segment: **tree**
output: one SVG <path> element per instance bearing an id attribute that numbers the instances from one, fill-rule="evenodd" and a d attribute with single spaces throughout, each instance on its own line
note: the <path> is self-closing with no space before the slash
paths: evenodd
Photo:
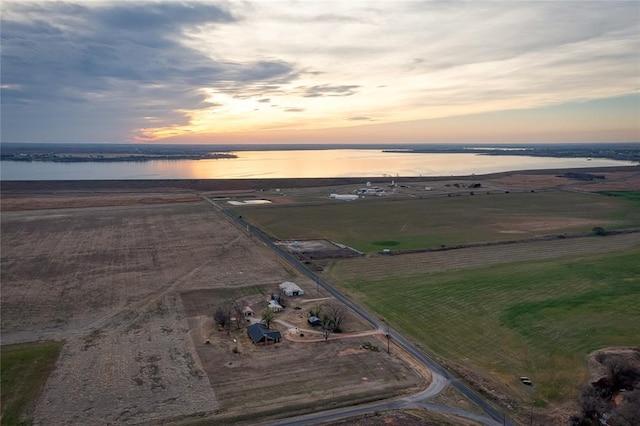
<path id="1" fill-rule="evenodd" d="M 220 306 L 214 311 L 214 319 L 220 328 L 227 329 L 227 334 L 229 333 L 229 329 L 231 314 L 230 309 Z"/>
<path id="2" fill-rule="evenodd" d="M 583 413 L 583 419 L 598 422 L 602 415 L 608 408 L 609 403 L 607 398 L 603 398 L 603 391 L 591 385 L 586 385 L 583 390 L 580 400 Z"/>
<path id="3" fill-rule="evenodd" d="M 332 331 L 333 327 L 333 325 L 328 317 L 324 316 L 322 322 L 323 335 L 325 339 L 325 342 L 328 342 L 328 339 Z"/>
<path id="4" fill-rule="evenodd" d="M 611 380 L 611 391 L 614 392 L 622 389 L 629 390 L 633 390 L 633 384 L 640 379 L 640 368 L 636 367 L 630 359 L 620 355 L 612 355 L 605 360 L 603 364 L 607 369 L 608 374 Z"/>
<path id="5" fill-rule="evenodd" d="M 337 303 L 330 303 L 325 306 L 323 316 L 323 322 L 331 325 L 331 331 L 338 333 L 342 331 L 343 326 L 347 316 L 347 310 L 345 305 Z"/>
<path id="6" fill-rule="evenodd" d="M 621 390 L 626 390 L 623 401 L 615 410 L 611 420 L 615 425 L 633 425 L 640 424 L 640 390 L 634 388 L 634 384 L 640 379 L 640 368 L 638 364 L 640 357 L 635 358 L 618 354 L 598 354 L 596 360 L 606 369 L 607 375 L 591 385 L 585 387 L 581 396 L 581 404 L 583 415 L 582 419 L 577 418 L 574 423 L 582 425 L 598 424 L 604 413 L 612 411 L 613 405 L 613 396 Z"/>
<path id="7" fill-rule="evenodd" d="M 592 232 L 596 235 L 601 236 L 605 236 L 607 235 L 607 231 L 602 227 L 594 227 L 592 230 Z"/>
<path id="8" fill-rule="evenodd" d="M 312 308 L 309 309 L 309 312 L 310 316 L 315 316 L 319 318 L 321 317 L 322 310 L 323 306 L 322 303 L 315 303 Z"/>
<path id="9" fill-rule="evenodd" d="M 268 307 L 264 309 L 263 309 L 261 313 L 261 316 L 262 322 L 266 324 L 269 329 L 271 323 L 275 320 L 275 315 L 273 311 Z"/>
<path id="10" fill-rule="evenodd" d="M 247 301 L 243 299 L 239 299 L 235 301 L 234 306 L 234 310 L 236 317 L 236 322 L 238 330 L 240 328 L 240 324 L 242 321 L 244 317 L 244 308 L 249 305 Z"/>

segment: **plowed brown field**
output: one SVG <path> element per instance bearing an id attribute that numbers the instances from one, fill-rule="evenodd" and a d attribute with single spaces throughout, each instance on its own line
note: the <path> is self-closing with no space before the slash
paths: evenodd
<path id="1" fill-rule="evenodd" d="M 133 424 L 154 424 L 201 417 L 233 419 L 239 415 L 259 418 L 258 410 L 282 417 L 282 406 L 309 410 L 332 403 L 374 398 L 414 387 L 421 379 L 407 366 L 383 353 L 366 352 L 328 363 L 340 350 L 359 347 L 363 339 L 313 343 L 282 342 L 275 347 L 255 348 L 243 329 L 234 331 L 241 351 L 233 354 L 229 346 L 229 336 L 216 334 L 211 317 L 215 307 L 232 294 L 251 295 L 264 303 L 265 295 L 283 281 L 294 280 L 316 298 L 316 284 L 303 278 L 260 243 L 229 222 L 217 209 L 194 194 L 162 197 L 156 194 L 104 195 L 108 208 L 99 197 L 64 195 L 45 197 L 48 209 L 41 209 L 42 195 L 31 200 L 20 198 L 26 210 L 2 211 L 2 272 L 1 317 L 2 344 L 52 339 L 66 341 L 59 360 L 31 416 L 38 425 Z M 205 299 L 197 298 L 199 312 L 183 305 L 183 294 L 209 294 Z M 311 389 L 309 383 L 320 383 L 327 377 L 333 377 L 333 393 Z M 205 345 L 203 336 L 209 336 L 212 344 Z M 149 200 L 174 202 L 149 204 Z"/>

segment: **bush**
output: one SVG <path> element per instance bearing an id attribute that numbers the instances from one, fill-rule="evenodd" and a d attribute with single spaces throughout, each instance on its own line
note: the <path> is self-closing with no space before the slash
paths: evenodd
<path id="1" fill-rule="evenodd" d="M 604 228 L 600 227 L 594 227 L 592 230 L 592 232 L 596 235 L 600 236 L 604 236 L 607 235 L 607 231 Z"/>
<path id="2" fill-rule="evenodd" d="M 377 346 L 373 345 L 369 342 L 365 342 L 360 346 L 364 349 L 369 350 L 375 352 L 379 352 L 379 348 Z"/>

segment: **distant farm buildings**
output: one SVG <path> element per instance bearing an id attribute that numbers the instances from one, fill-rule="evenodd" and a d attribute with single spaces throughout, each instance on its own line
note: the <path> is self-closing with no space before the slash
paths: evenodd
<path id="1" fill-rule="evenodd" d="M 338 200 L 347 201 L 353 201 L 359 199 L 358 195 L 346 194 L 330 194 L 329 198 Z"/>
<path id="2" fill-rule="evenodd" d="M 290 297 L 293 296 L 299 296 L 304 295 L 304 292 L 299 286 L 292 282 L 284 282 L 279 285 L 279 287 L 284 293 L 286 295 Z"/>
<path id="3" fill-rule="evenodd" d="M 375 186 L 376 187 L 371 187 L 359 188 L 356 192 L 357 194 L 362 195 L 369 195 L 382 196 L 386 195 L 386 194 L 385 190 L 379 187 Z"/>
<path id="4" fill-rule="evenodd" d="M 266 324 L 260 323 L 256 323 L 247 327 L 247 332 L 253 343 L 260 346 L 265 345 L 274 344 L 280 341 L 282 337 L 280 332 L 276 330 L 270 330 Z"/>

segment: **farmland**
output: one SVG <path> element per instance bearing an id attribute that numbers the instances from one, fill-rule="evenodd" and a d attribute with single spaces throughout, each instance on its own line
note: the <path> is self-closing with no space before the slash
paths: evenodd
<path id="1" fill-rule="evenodd" d="M 219 211 L 196 195 L 128 194 L 116 193 L 90 196 L 67 193 L 18 197 L 21 202 L 2 214 L 2 295 L 3 411 L 6 415 L 43 425 L 74 424 L 154 424 L 207 418 L 211 421 L 251 421 L 266 415 L 277 417 L 296 411 L 313 411 L 319 406 L 339 406 L 355 401 L 372 400 L 411 390 L 426 380 L 404 363 L 382 352 L 362 351 L 360 346 L 368 340 L 379 345 L 377 335 L 316 343 L 285 340 L 274 347 L 255 348 L 243 327 L 229 334 L 217 333 L 212 317 L 215 307 L 241 297 L 251 300 L 258 313 L 266 306 L 266 299 L 281 281 L 294 280 L 312 296 L 324 300 L 329 295 L 316 291 L 316 285 L 279 260 L 275 254 L 227 221 Z M 53 345 L 61 354 L 47 381 L 48 369 L 33 380 L 41 386 L 47 380 L 38 399 L 38 392 L 16 387 L 15 398 L 5 387 L 5 355 L 18 346 L 8 345 L 47 340 L 62 342 Z M 291 309 L 277 316 L 301 327 L 306 326 L 306 311 Z M 372 331 L 354 316 L 344 331 Z M 30 369 L 26 358 L 19 358 L 14 367 Z M 333 392 L 327 392 L 322 380 L 331 376 Z M 29 401 L 12 409 L 9 398 Z M 277 323 L 275 328 L 288 335 L 288 326 Z M 236 339 L 239 351 L 232 351 L 231 338 Z"/>
<path id="2" fill-rule="evenodd" d="M 428 273 L 399 268 L 388 272 L 386 277 L 369 277 L 361 265 L 344 261 L 331 270 L 330 276 L 351 294 L 439 356 L 460 366 L 464 370 L 489 372 L 504 394 L 525 396 L 517 376 L 529 375 L 536 385 L 533 397 L 538 404 L 559 403 L 575 398 L 579 386 L 587 380 L 585 357 L 590 351 L 609 346 L 630 346 L 639 344 L 636 325 L 640 322 L 640 315 L 635 307 L 640 303 L 640 238 L 636 238 L 636 244 L 628 249 L 611 253 L 561 256 L 554 259 L 524 261 L 461 269 L 454 271 Z"/>
<path id="3" fill-rule="evenodd" d="M 587 232 L 598 225 L 607 229 L 635 227 L 640 226 L 640 210 L 636 201 L 619 197 L 559 191 L 529 193 L 511 193 L 426 199 L 366 200 L 350 203 L 307 206 L 283 205 L 236 209 L 238 213 L 274 237 L 280 239 L 313 239 L 324 238 L 354 247 L 359 250 L 371 253 L 387 248 L 397 250 L 447 246 L 484 241 L 499 241 L 530 238 L 543 235 L 572 232 Z"/>
<path id="4" fill-rule="evenodd" d="M 372 311 L 376 312 L 451 369 L 503 404 L 511 406 L 534 405 L 541 413 L 563 407 L 573 411 L 580 387 L 588 381 L 587 353 L 604 347 L 640 345 L 636 326 L 640 321 L 636 307 L 640 302 L 640 233 L 634 232 L 603 236 L 593 235 L 590 230 L 598 225 L 607 229 L 634 228 L 640 224 L 640 207 L 634 193 L 622 192 L 602 194 L 550 191 L 423 199 L 391 200 L 305 206 L 291 205 L 238 210 L 244 217 L 276 236 L 287 239 L 326 238 L 369 252 L 365 257 L 319 262 L 324 269 L 323 276 Z M 507 241 L 509 244 L 492 244 L 449 250 L 437 250 L 392 256 L 375 253 L 385 246 L 393 250 L 482 242 Z M 531 377 L 535 384 L 532 389 L 523 386 L 517 378 L 523 375 Z M 539 238 L 551 234 L 558 236 L 550 239 Z"/>
<path id="5" fill-rule="evenodd" d="M 330 296 L 242 229 L 238 229 L 200 195 L 223 199 L 268 198 L 274 204 L 233 210 L 274 237 L 292 240 L 326 238 L 368 252 L 362 257 L 318 262 L 323 277 L 384 319 L 430 354 L 516 415 L 532 404 L 541 414 L 574 401 L 578 387 L 588 380 L 584 354 L 603 347 L 639 345 L 634 325 L 638 323 L 640 232 L 593 235 L 594 226 L 612 230 L 640 226 L 637 193 L 625 192 L 629 177 L 607 180 L 606 185 L 584 182 L 604 194 L 544 190 L 526 185 L 568 184 L 565 177 L 536 175 L 519 181 L 513 176 L 496 177 L 519 187 L 519 191 L 435 196 L 419 198 L 414 190 L 350 203 L 330 202 L 325 195 L 334 186 L 308 188 L 291 183 L 286 192 L 252 189 L 249 181 L 225 193 L 221 182 L 148 183 L 95 183 L 101 190 L 91 192 L 92 183 L 47 183 L 44 190 L 32 190 L 20 185 L 2 194 L 2 320 L 3 356 L 9 344 L 55 340 L 62 346 L 56 366 L 29 414 L 37 424 L 158 423 L 254 422 L 259 418 L 273 418 L 396 395 L 424 385 L 429 373 L 416 374 L 401 358 L 365 348 L 386 344 L 379 333 L 353 315 L 344 330 L 361 334 L 344 339 L 334 335 L 327 344 L 305 330 L 309 306 Z M 258 314 L 280 281 L 295 280 L 307 293 L 278 315 L 274 326 L 286 339 L 271 347 L 254 347 L 242 327 L 218 331 L 211 316 L 215 307 L 245 298 Z M 378 253 L 385 247 L 395 252 L 426 247 L 436 250 L 386 256 Z M 503 243 L 452 249 L 452 245 L 497 241 Z M 532 377 L 534 388 L 525 388 L 516 378 L 521 375 Z M 349 182 L 343 193 L 361 184 Z M 330 394 L 321 384 L 331 382 Z M 531 239 L 553 234 L 552 239 Z"/>

